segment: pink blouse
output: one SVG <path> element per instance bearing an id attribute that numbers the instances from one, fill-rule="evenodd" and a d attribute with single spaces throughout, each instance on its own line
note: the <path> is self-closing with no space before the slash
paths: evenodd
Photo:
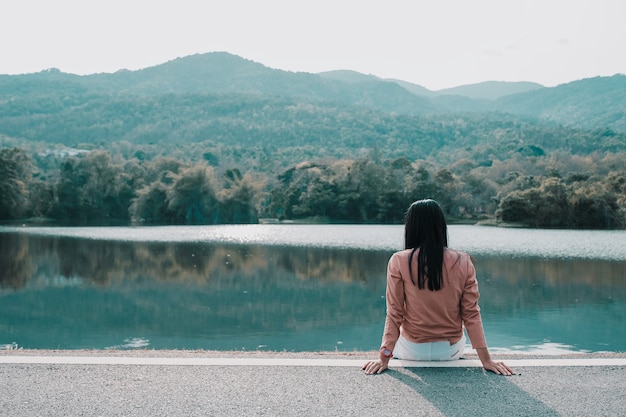
<path id="1" fill-rule="evenodd" d="M 482 348 L 487 347 L 478 303 L 479 295 L 475 269 L 468 254 L 444 248 L 443 281 L 442 288 L 438 291 L 431 291 L 426 287 L 420 290 L 413 284 L 409 275 L 408 260 L 412 249 L 400 251 L 392 255 L 388 264 L 386 297 L 387 311 L 381 347 L 393 351 L 401 330 L 403 336 L 410 341 L 417 343 L 444 341 L 455 343 L 461 339 L 464 324 L 473 348 Z M 417 251 L 413 257 L 412 271 L 417 282 Z"/>

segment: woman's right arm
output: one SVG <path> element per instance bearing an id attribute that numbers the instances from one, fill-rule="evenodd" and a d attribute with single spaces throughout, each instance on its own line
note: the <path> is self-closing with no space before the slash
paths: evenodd
<path id="1" fill-rule="evenodd" d="M 477 348 L 476 350 L 480 360 L 482 364 L 485 369 L 498 374 L 506 376 L 514 375 L 515 373 L 512 369 L 502 362 L 496 362 L 491 359 L 488 349 L 485 347 L 483 348 Z"/>
<path id="2" fill-rule="evenodd" d="M 484 368 L 497 374 L 509 376 L 516 373 L 503 362 L 496 362 L 492 360 L 486 344 L 480 311 L 478 304 L 479 294 L 475 269 L 468 255 L 467 264 L 467 277 L 461 303 L 463 320 L 467 330 L 472 346 L 476 351 Z"/>

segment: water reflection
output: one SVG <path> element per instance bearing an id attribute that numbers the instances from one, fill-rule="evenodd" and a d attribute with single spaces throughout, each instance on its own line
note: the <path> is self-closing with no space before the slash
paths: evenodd
<path id="1" fill-rule="evenodd" d="M 619 262 L 579 259 L 566 260 L 558 259 L 516 258 L 512 259 L 494 258 L 480 258 L 475 262 L 479 274 L 482 292 L 489 295 L 489 303 L 496 311 L 513 313 L 518 310 L 533 309 L 560 308 L 585 304 L 602 304 L 625 300 L 626 290 L 625 262 Z"/>
<path id="2" fill-rule="evenodd" d="M 0 232 L 0 344 L 13 343 L 29 348 L 174 348 L 304 350 L 372 350 L 379 344 L 384 316 L 385 269 L 391 251 L 185 242 L 174 243 L 104 241 Z M 571 345 L 576 349 L 601 350 L 624 350 L 626 342 L 623 326 L 626 315 L 625 262 L 585 260 L 480 257 L 476 259 L 482 297 L 481 303 L 491 346 L 507 348 L 555 343 Z"/>
<path id="3" fill-rule="evenodd" d="M 591 260 L 557 260 L 525 258 L 506 259 L 498 258 L 481 258 L 475 263 L 480 275 L 481 301 L 486 330 L 491 345 L 496 338 L 497 345 L 513 349 L 519 346 L 526 351 L 537 351 L 543 353 L 559 353 L 565 349 L 597 351 L 626 351 L 626 331 L 624 324 L 626 320 L 626 262 Z"/>
<path id="4" fill-rule="evenodd" d="M 0 277 L 0 287 L 15 289 L 48 285 L 58 274 L 65 279 L 78 278 L 96 285 L 105 286 L 121 282 L 141 281 L 148 279 L 159 281 L 206 283 L 214 281 L 231 281 L 234 276 L 244 275 L 249 277 L 262 276 L 268 278 L 280 271 L 288 271 L 299 280 L 307 280 L 371 284 L 379 281 L 385 271 L 387 252 L 381 251 L 367 252 L 356 250 L 342 250 L 326 248 L 318 248 L 247 245 L 187 243 L 170 244 L 166 243 L 98 241 L 85 239 L 43 237 L 13 234 L 0 234 L 1 253 L 0 266 L 4 272 Z"/>
<path id="5" fill-rule="evenodd" d="M 161 348 L 253 349 L 261 345 L 274 350 L 332 349 L 344 346 L 341 336 L 353 333 L 355 328 L 379 322 L 384 304 L 379 295 L 384 284 L 384 264 L 388 255 L 378 252 L 363 256 L 363 251 L 303 248 L 181 243 L 177 244 L 112 242 L 77 239 L 0 234 L 2 245 L 1 269 L 5 271 L 0 280 L 1 314 L 0 339 L 27 347 L 101 348 L 128 344 L 125 339 L 150 340 L 150 347 Z M 349 349 L 370 344 L 366 335 L 357 333 Z"/>

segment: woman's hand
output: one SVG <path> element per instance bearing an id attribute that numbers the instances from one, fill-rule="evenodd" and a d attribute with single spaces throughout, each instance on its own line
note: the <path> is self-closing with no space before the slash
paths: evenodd
<path id="1" fill-rule="evenodd" d="M 514 375 L 516 373 L 512 369 L 502 362 L 497 362 L 490 360 L 483 363 L 483 367 L 487 370 L 501 375 L 508 376 Z"/>
<path id="2" fill-rule="evenodd" d="M 379 374 L 383 372 L 388 369 L 389 357 L 386 361 L 381 359 L 374 361 L 370 361 L 363 365 L 362 370 L 364 370 L 367 375 L 375 374 Z"/>
<path id="3" fill-rule="evenodd" d="M 495 373 L 500 375 L 509 376 L 516 374 L 512 369 L 502 362 L 496 362 L 491 359 L 489 352 L 487 348 L 477 348 L 476 350 L 480 359 L 484 369 Z"/>

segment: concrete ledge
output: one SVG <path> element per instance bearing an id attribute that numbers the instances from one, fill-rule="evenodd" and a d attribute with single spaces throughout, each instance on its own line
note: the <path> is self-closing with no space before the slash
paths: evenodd
<path id="1" fill-rule="evenodd" d="M 367 359 L 377 358 L 378 352 L 263 352 L 114 350 L 110 351 L 26 350 L 0 351 L 0 415 L 152 416 L 157 415 L 180 416 L 200 415 L 225 416 L 319 417 L 324 416 L 366 417 L 397 416 L 484 416 L 496 417 L 531 416 L 544 417 L 567 416 L 623 416 L 626 409 L 624 382 L 626 378 L 626 353 L 600 353 L 551 357 L 493 355 L 495 359 L 506 361 L 516 372 L 515 376 L 505 377 L 484 371 L 475 355 L 467 354 L 466 359 L 450 362 L 417 362 L 394 360 L 391 369 L 379 375 L 367 375 L 360 369 Z"/>
<path id="2" fill-rule="evenodd" d="M 82 365 L 128 365 L 185 366 L 288 366 L 311 367 L 361 367 L 365 359 L 344 359 L 270 358 L 256 358 L 234 357 L 230 358 L 208 357 L 148 357 L 106 356 L 37 356 L 15 355 L 0 355 L 0 364 L 59 364 Z M 626 358 L 547 358 L 527 359 L 504 359 L 510 367 L 571 367 L 608 366 L 626 366 Z M 480 361 L 473 359 L 463 359 L 456 361 L 414 361 L 392 360 L 389 368 L 454 368 L 481 367 Z"/>

